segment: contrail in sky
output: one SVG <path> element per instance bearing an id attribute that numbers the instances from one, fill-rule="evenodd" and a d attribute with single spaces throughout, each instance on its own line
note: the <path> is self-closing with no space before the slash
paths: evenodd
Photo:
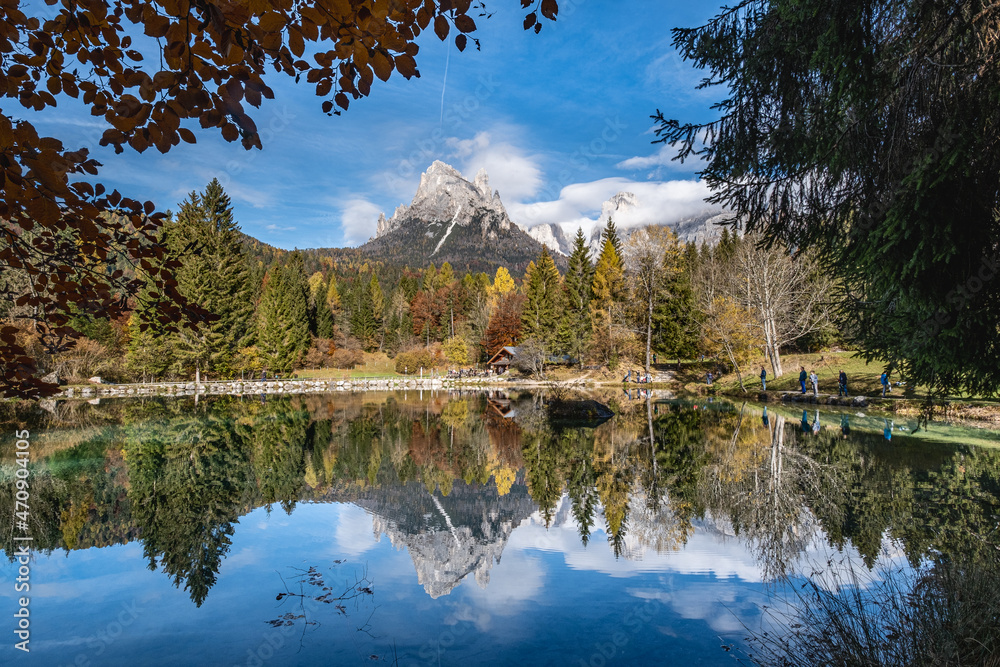
<path id="1" fill-rule="evenodd" d="M 446 48 L 446 63 L 442 88 L 441 99 L 441 108 L 439 124 L 443 125 L 443 115 L 444 103 L 447 80 L 448 68 L 450 60 L 450 48 Z"/>

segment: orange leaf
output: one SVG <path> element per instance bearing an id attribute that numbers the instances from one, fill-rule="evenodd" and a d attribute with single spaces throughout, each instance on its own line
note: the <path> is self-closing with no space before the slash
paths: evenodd
<path id="1" fill-rule="evenodd" d="M 443 41 L 446 39 L 450 29 L 447 19 L 441 15 L 437 15 L 434 20 L 434 31 L 438 38 Z"/>
<path id="2" fill-rule="evenodd" d="M 259 24 L 261 30 L 265 32 L 273 32 L 278 31 L 284 26 L 286 21 L 284 16 L 277 12 L 271 11 L 260 17 Z"/>
<path id="3" fill-rule="evenodd" d="M 419 76 L 416 66 L 415 60 L 407 54 L 402 54 L 394 58 L 396 68 L 404 77 L 408 79 L 415 76 Z"/>
<path id="4" fill-rule="evenodd" d="M 387 81 L 391 74 L 393 67 L 393 61 L 380 51 L 376 51 L 371 58 L 371 66 L 376 76 L 383 81 Z"/>
<path id="5" fill-rule="evenodd" d="M 301 32 L 297 26 L 291 25 L 290 24 L 288 32 L 288 44 L 289 48 L 295 56 L 301 58 L 304 52 L 304 41 Z"/>
<path id="6" fill-rule="evenodd" d="M 461 32 L 466 33 L 472 32 L 476 30 L 476 25 L 473 18 L 464 14 L 456 16 L 454 20 L 456 26 Z"/>

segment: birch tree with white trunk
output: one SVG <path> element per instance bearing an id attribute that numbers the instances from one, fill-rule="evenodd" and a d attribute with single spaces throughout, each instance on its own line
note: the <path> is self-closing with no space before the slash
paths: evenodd
<path id="1" fill-rule="evenodd" d="M 733 257 L 735 272 L 728 284 L 729 295 L 739 302 L 753 317 L 751 324 L 758 330 L 775 378 L 782 376 L 781 349 L 799 339 L 826 326 L 829 322 L 831 306 L 829 302 L 830 280 L 824 277 L 809 253 L 801 251 L 793 252 L 780 242 L 765 248 L 759 236 L 749 235 L 742 239 Z"/>

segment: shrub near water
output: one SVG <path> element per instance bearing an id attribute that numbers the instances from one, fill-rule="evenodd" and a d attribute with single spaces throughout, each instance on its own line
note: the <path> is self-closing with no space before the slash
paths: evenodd
<path id="1" fill-rule="evenodd" d="M 977 665 L 1000 666 L 1000 559 L 944 561 L 916 570 L 894 568 L 878 574 L 850 569 L 846 576 L 829 575 L 795 588 L 793 598 L 767 610 L 764 624 L 747 639 L 756 652 L 751 658 L 755 664 L 812 667 L 818 665 L 901 666 Z"/>
<path id="2" fill-rule="evenodd" d="M 418 373 L 422 367 L 426 371 L 434 367 L 442 359 L 441 344 L 436 344 L 430 347 L 413 348 L 400 352 L 395 359 L 395 369 L 397 373 L 413 375 Z"/>

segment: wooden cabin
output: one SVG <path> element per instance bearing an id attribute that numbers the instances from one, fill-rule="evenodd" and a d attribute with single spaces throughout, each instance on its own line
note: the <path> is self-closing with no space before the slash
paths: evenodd
<path id="1" fill-rule="evenodd" d="M 507 371 L 516 358 L 519 352 L 519 348 L 515 346 L 504 346 L 486 363 L 495 374 L 500 374 Z"/>

